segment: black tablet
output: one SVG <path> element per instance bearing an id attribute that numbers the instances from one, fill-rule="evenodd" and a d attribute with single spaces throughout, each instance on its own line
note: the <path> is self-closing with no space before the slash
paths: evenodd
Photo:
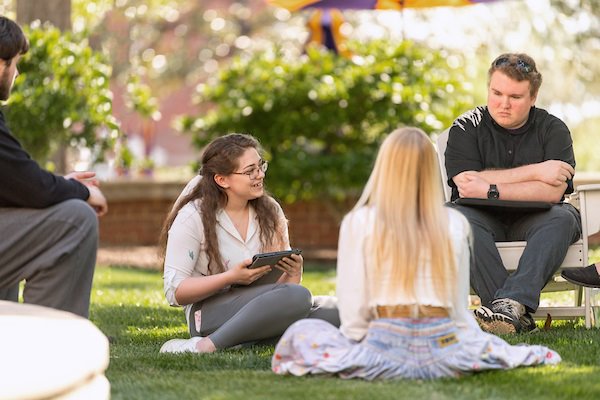
<path id="1" fill-rule="evenodd" d="M 555 203 L 539 201 L 520 201 L 496 199 L 463 198 L 458 198 L 453 202 L 458 205 L 474 207 L 502 209 L 508 211 L 516 211 L 531 212 L 547 210 L 551 208 Z"/>
<path id="2" fill-rule="evenodd" d="M 262 266 L 269 265 L 273 266 L 277 264 L 282 258 L 290 256 L 292 254 L 301 254 L 301 249 L 292 249 L 290 250 L 281 251 L 265 253 L 260 253 L 253 256 L 252 263 L 248 268 L 256 268 Z"/>
<path id="3" fill-rule="evenodd" d="M 253 258 L 253 263 L 247 268 L 254 268 L 266 265 L 270 265 L 272 266 L 276 265 L 279 260 L 292 254 L 301 254 L 301 249 L 293 249 L 291 250 L 256 254 Z M 248 286 L 256 285 L 271 284 L 276 283 L 283 274 L 283 271 L 278 268 L 273 267 L 271 271 L 266 274 L 249 285 Z"/>

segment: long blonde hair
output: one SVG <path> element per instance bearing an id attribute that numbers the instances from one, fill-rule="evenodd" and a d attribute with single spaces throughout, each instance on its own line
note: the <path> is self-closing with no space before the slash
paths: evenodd
<path id="1" fill-rule="evenodd" d="M 373 234 L 366 246 L 367 278 L 372 293 L 381 293 L 385 296 L 401 291 L 414 299 L 417 270 L 426 263 L 430 264 L 433 286 L 441 300 L 450 300 L 452 289 L 456 280 L 455 274 L 456 268 L 449 229 L 448 213 L 443 204 L 441 183 L 435 150 L 431 141 L 421 129 L 410 127 L 405 127 L 393 131 L 382 143 L 372 172 L 362 194 L 354 209 L 367 206 L 374 208 L 375 218 Z"/>

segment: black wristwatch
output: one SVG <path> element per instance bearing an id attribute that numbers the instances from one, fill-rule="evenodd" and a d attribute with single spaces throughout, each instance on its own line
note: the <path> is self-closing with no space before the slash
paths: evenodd
<path id="1" fill-rule="evenodd" d="M 490 184 L 489 190 L 488 190 L 487 194 L 487 198 L 490 199 L 499 199 L 500 194 L 495 184 Z"/>

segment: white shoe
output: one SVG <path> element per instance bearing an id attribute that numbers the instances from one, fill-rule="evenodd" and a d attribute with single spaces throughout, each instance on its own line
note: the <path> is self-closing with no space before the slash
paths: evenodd
<path id="1" fill-rule="evenodd" d="M 162 353 L 176 353 L 193 352 L 197 353 L 198 351 L 196 345 L 203 337 L 192 337 L 188 339 L 173 339 L 169 340 L 163 344 L 159 352 Z"/>

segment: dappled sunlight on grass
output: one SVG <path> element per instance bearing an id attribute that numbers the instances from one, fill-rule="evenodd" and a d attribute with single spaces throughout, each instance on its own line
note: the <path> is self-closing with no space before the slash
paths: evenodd
<path id="1" fill-rule="evenodd" d="M 150 326 L 142 328 L 143 327 L 128 326 L 124 333 L 128 335 L 133 340 L 138 340 L 142 341 L 149 340 L 166 340 L 174 338 L 185 338 L 190 336 L 184 324 L 180 326 Z"/>
<path id="2" fill-rule="evenodd" d="M 312 269 L 309 267 L 304 271 L 302 284 L 310 290 L 313 295 L 335 295 L 335 269 L 330 268 L 326 269 Z"/>

